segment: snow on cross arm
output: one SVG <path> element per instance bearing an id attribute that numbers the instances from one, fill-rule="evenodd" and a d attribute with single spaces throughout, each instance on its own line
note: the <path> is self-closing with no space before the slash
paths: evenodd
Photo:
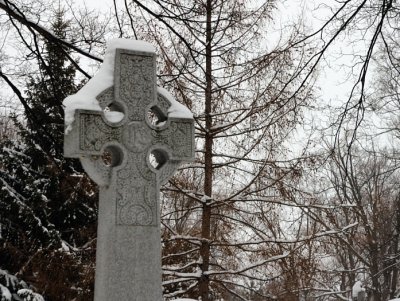
<path id="1" fill-rule="evenodd" d="M 76 109 L 82 109 L 100 111 L 102 110 L 98 101 L 96 98 L 100 93 L 114 84 L 114 76 L 115 50 L 119 48 L 136 51 L 155 53 L 156 51 L 153 45 L 143 41 L 122 39 L 113 39 L 108 42 L 103 62 L 98 71 L 76 94 L 68 96 L 63 102 L 65 114 L 65 118 L 66 134 L 71 130 L 71 126 L 74 120 L 74 114 Z M 184 106 L 177 102 L 164 88 L 158 88 L 158 92 L 170 101 L 171 106 L 168 112 L 169 117 L 193 118 L 192 113 Z M 107 119 L 113 122 L 119 122 L 123 117 L 123 113 L 118 112 L 104 111 L 105 115 Z"/>

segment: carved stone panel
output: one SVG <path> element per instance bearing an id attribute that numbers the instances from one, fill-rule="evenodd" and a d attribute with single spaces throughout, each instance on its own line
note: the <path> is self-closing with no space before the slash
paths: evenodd
<path id="1" fill-rule="evenodd" d="M 116 141 L 116 142 L 121 140 L 121 128 L 112 127 L 105 122 L 101 112 L 93 111 L 95 112 L 88 113 L 89 111 L 80 114 L 80 135 L 79 139 L 80 143 L 80 150 L 84 152 L 86 151 L 93 152 L 99 152 L 105 144 L 112 141 Z"/>
<path id="2" fill-rule="evenodd" d="M 159 144 L 164 145 L 171 149 L 172 159 L 181 160 L 187 158 L 191 158 L 193 153 L 193 123 L 182 120 L 180 121 L 171 121 L 170 126 L 162 131 L 153 131 L 154 140 L 153 141 L 154 144 Z"/>
<path id="3" fill-rule="evenodd" d="M 123 143 L 127 148 L 133 152 L 143 152 L 151 143 L 152 139 L 151 135 L 151 131 L 147 125 L 143 122 L 134 122 L 129 123 L 124 129 L 122 139 Z"/>
<path id="4" fill-rule="evenodd" d="M 128 53 L 120 53 L 119 60 L 118 69 L 116 69 L 115 75 L 119 88 L 117 95 L 118 100 L 126 104 L 128 108 L 128 119 L 131 121 L 142 121 L 145 119 L 146 109 L 149 104 L 155 102 L 156 98 L 154 75 L 155 69 L 153 56 L 143 55 L 138 55 L 134 56 Z"/>
<path id="5" fill-rule="evenodd" d="M 117 214 L 116 219 L 116 224 L 121 225 L 148 226 L 157 226 L 158 217 L 157 184 L 156 174 L 149 169 L 146 165 L 146 161 L 143 155 L 131 155 L 130 156 L 129 164 L 122 169 L 117 174 L 117 197 L 116 210 Z"/>

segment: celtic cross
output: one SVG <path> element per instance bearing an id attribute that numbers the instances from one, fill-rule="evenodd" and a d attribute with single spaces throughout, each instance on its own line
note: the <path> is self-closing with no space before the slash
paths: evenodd
<path id="1" fill-rule="evenodd" d="M 194 156 L 194 126 L 192 118 L 168 116 L 171 100 L 170 96 L 156 86 L 156 53 L 123 49 L 116 49 L 114 69 L 114 85 L 96 96 L 102 111 L 76 109 L 72 129 L 65 135 L 64 150 L 66 156 L 80 158 L 82 165 L 91 178 L 100 186 L 100 194 L 96 262 L 95 301 L 123 300 L 130 301 L 162 301 L 161 284 L 161 258 L 159 199 L 160 185 L 170 177 L 182 161 L 192 160 Z M 123 118 L 111 119 L 106 117 L 109 110 L 118 112 Z M 104 161 L 104 153 L 110 158 Z"/>

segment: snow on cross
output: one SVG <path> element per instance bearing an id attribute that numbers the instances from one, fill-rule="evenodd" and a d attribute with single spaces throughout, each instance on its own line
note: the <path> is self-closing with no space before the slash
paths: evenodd
<path id="1" fill-rule="evenodd" d="M 114 69 L 116 49 L 124 49 L 141 52 L 150 53 L 155 53 L 155 48 L 150 44 L 143 41 L 120 39 L 112 39 L 107 44 L 107 48 L 103 62 L 100 68 L 94 77 L 87 82 L 77 93 L 66 98 L 63 103 L 65 112 L 65 118 L 66 132 L 68 133 L 74 120 L 74 114 L 76 109 L 82 109 L 104 111 L 104 108 L 101 108 L 97 96 L 102 92 L 113 85 L 114 79 Z M 168 91 L 161 87 L 157 87 L 157 92 L 169 101 L 171 105 L 168 110 L 168 117 L 193 119 L 193 114 L 188 108 L 176 101 Z M 122 119 L 120 112 L 105 111 L 106 118 L 113 122 L 118 122 L 121 117 Z"/>
<path id="2" fill-rule="evenodd" d="M 175 171 L 182 161 L 189 161 L 194 159 L 194 120 L 189 110 L 174 100 L 170 94 L 163 89 L 156 87 L 156 55 L 153 47 L 145 42 L 118 40 L 114 40 L 110 45 L 103 65 L 97 75 L 92 79 L 76 94 L 67 98 L 64 102 L 66 109 L 66 128 L 64 146 L 65 156 L 79 158 L 84 168 L 89 175 L 100 187 L 99 217 L 96 260 L 95 301 L 117 300 L 146 301 L 162 300 L 161 279 L 161 254 L 159 200 L 159 188 Z M 103 151 L 108 151 L 112 158 L 110 163 L 106 164 L 102 159 Z M 151 161 L 152 155 L 156 162 Z"/>

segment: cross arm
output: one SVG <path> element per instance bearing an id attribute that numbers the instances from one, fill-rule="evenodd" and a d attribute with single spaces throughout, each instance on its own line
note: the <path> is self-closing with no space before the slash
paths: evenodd
<path id="1" fill-rule="evenodd" d="M 114 149 L 121 137 L 121 129 L 109 122 L 105 117 L 102 111 L 80 110 L 75 111 L 75 118 L 69 131 L 65 134 L 64 143 L 64 156 L 72 158 L 79 158 L 84 169 L 95 182 L 101 186 L 105 186 L 109 184 L 112 166 L 109 166 L 104 163 L 101 157 L 104 151 L 108 148 L 112 150 Z"/>

